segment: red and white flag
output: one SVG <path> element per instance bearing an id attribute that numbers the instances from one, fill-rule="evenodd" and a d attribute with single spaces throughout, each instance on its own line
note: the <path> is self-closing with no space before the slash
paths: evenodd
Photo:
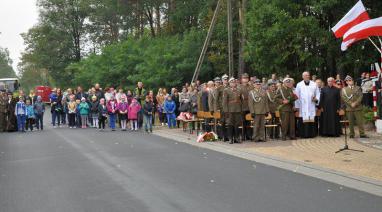
<path id="1" fill-rule="evenodd" d="M 353 27 L 346 32 L 343 37 L 343 41 L 341 45 L 341 49 L 342 51 L 346 51 L 348 47 L 349 47 L 354 43 L 360 40 L 362 40 L 372 36 L 382 36 L 382 17 L 378 18 L 365 21 Z"/>
<path id="2" fill-rule="evenodd" d="M 361 0 L 357 2 L 357 4 L 336 24 L 332 29 L 332 30 L 337 38 L 341 38 L 349 29 L 358 24 L 370 19 L 368 14 Z"/>

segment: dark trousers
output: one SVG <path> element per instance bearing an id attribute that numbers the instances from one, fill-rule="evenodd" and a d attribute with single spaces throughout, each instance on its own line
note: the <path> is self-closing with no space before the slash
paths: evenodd
<path id="1" fill-rule="evenodd" d="M 41 114 L 36 114 L 36 121 L 35 119 L 36 124 L 36 128 L 39 129 L 43 130 L 43 118 L 44 114 L 43 113 Z"/>
<path id="2" fill-rule="evenodd" d="M 75 127 L 76 125 L 75 119 L 76 115 L 75 113 L 69 113 L 68 116 L 69 127 Z"/>
<path id="3" fill-rule="evenodd" d="M 102 116 L 99 118 L 99 129 L 105 129 L 105 125 L 106 117 Z"/>
<path id="4" fill-rule="evenodd" d="M 60 124 L 61 114 L 58 112 L 54 110 L 52 113 L 52 122 L 53 126 L 56 126 L 56 122 L 57 120 L 57 125 L 60 126 Z"/>
<path id="5" fill-rule="evenodd" d="M 61 122 L 64 126 L 66 123 L 66 118 L 67 114 L 65 113 L 61 113 Z"/>
<path id="6" fill-rule="evenodd" d="M 35 119 L 33 118 L 27 118 L 26 121 L 26 130 L 30 129 L 28 130 L 33 131 L 33 127 Z"/>

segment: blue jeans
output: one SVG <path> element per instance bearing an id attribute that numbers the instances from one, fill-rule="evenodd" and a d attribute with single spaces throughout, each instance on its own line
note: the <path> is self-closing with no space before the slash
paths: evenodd
<path id="1" fill-rule="evenodd" d="M 111 129 L 115 129 L 116 128 L 115 123 L 116 125 L 116 114 L 109 114 L 109 125 Z"/>
<path id="2" fill-rule="evenodd" d="M 36 128 L 38 129 L 42 128 L 40 129 L 43 130 L 43 115 L 45 114 L 41 113 L 43 114 L 36 114 L 35 120 L 36 122 Z"/>
<path id="3" fill-rule="evenodd" d="M 176 126 L 176 117 L 175 113 L 168 113 L 166 114 L 168 123 L 168 127 L 171 128 Z"/>
<path id="4" fill-rule="evenodd" d="M 25 131 L 25 125 L 26 119 L 26 115 L 17 115 L 17 119 L 18 129 L 19 132 L 24 131 Z"/>
<path id="5" fill-rule="evenodd" d="M 144 117 L 143 123 L 144 121 L 144 126 L 146 131 L 150 131 L 148 130 L 152 131 L 152 120 L 153 116 L 152 115 L 148 115 L 144 114 L 143 119 Z"/>
<path id="6" fill-rule="evenodd" d="M 56 125 L 56 121 L 57 119 L 57 123 L 59 127 L 60 125 L 61 114 L 59 112 L 55 111 L 53 111 L 52 114 L 52 123 L 54 127 Z"/>

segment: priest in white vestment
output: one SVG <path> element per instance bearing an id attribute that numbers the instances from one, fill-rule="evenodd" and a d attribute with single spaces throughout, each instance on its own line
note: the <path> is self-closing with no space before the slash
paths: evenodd
<path id="1" fill-rule="evenodd" d="M 306 138 L 312 138 L 317 136 L 317 132 L 315 120 L 316 113 L 318 102 L 320 98 L 320 93 L 319 89 L 316 84 L 316 83 L 310 80 L 310 72 L 304 72 L 302 76 L 303 80 L 297 84 L 296 89 L 296 95 L 298 96 L 298 100 L 295 102 L 295 106 L 298 111 L 298 133 L 299 137 Z"/>

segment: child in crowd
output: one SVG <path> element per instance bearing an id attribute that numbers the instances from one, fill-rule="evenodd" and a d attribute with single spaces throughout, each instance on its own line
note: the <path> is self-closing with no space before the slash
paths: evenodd
<path id="1" fill-rule="evenodd" d="M 128 109 L 128 118 L 130 122 L 131 126 L 131 130 L 134 131 L 134 130 L 137 131 L 138 129 L 138 114 L 141 109 L 141 106 L 137 100 L 137 99 L 134 98 Z"/>
<path id="2" fill-rule="evenodd" d="M 26 110 L 26 106 L 24 102 L 24 100 L 22 96 L 21 97 L 20 95 L 19 100 L 16 104 L 15 109 L 15 114 L 17 118 L 18 131 L 21 132 L 25 132 L 25 128 L 26 116 L 27 112 Z"/>
<path id="3" fill-rule="evenodd" d="M 99 120 L 98 118 L 99 124 L 99 128 L 100 130 L 104 130 L 105 128 L 105 122 L 107 118 L 108 111 L 107 107 L 105 103 L 105 99 L 103 98 L 101 98 L 100 101 L 98 108 L 99 116 Z"/>
<path id="4" fill-rule="evenodd" d="M 30 131 L 33 131 L 33 127 L 35 120 L 35 118 L 33 106 L 31 103 L 31 100 L 27 99 L 26 102 L 26 112 L 27 110 L 26 117 L 26 130 L 30 129 Z"/>
<path id="5" fill-rule="evenodd" d="M 80 112 L 80 106 L 81 100 L 77 99 L 75 100 L 76 104 L 76 126 L 77 128 L 81 128 L 82 124 Z"/>
<path id="6" fill-rule="evenodd" d="M 119 118 L 121 122 L 121 125 L 122 131 L 126 131 L 127 119 L 127 115 L 129 106 L 126 100 L 126 96 L 124 95 L 122 95 L 121 98 L 121 102 L 118 104 Z"/>
<path id="7" fill-rule="evenodd" d="M 41 129 L 42 131 L 43 129 L 43 118 L 45 111 L 45 106 L 43 102 L 42 101 L 42 97 L 40 96 L 38 96 L 36 101 L 33 106 L 34 113 L 35 117 L 35 121 L 37 130 Z"/>
<path id="8" fill-rule="evenodd" d="M 169 94 L 166 99 L 164 103 L 164 111 L 166 114 L 169 128 L 175 128 L 176 124 L 176 114 L 175 116 L 176 105 L 171 96 Z"/>
<path id="9" fill-rule="evenodd" d="M 87 124 L 89 112 L 89 106 L 84 97 L 82 97 L 81 102 L 79 106 L 79 110 L 81 118 L 82 127 L 83 129 L 87 128 Z"/>
<path id="10" fill-rule="evenodd" d="M 69 97 L 70 101 L 69 99 L 68 108 L 68 116 L 69 128 L 76 128 L 76 113 L 77 105 L 75 101 L 74 95 L 73 95 Z"/>
<path id="11" fill-rule="evenodd" d="M 61 120 L 62 125 L 66 125 L 67 120 L 68 108 L 66 97 L 64 97 L 61 102 L 62 104 Z"/>
<path id="12" fill-rule="evenodd" d="M 90 108 L 92 123 L 92 127 L 94 128 L 98 128 L 98 124 L 99 112 L 98 110 L 99 106 L 99 102 L 97 100 L 97 96 L 93 95 L 91 99 L 93 100 L 90 103 Z"/>
<path id="13" fill-rule="evenodd" d="M 118 108 L 118 104 L 113 95 L 109 95 L 110 101 L 108 101 L 107 106 L 108 111 L 109 115 L 109 124 L 112 131 L 115 131 L 116 125 L 115 127 L 116 121 L 116 116 Z"/>
<path id="14" fill-rule="evenodd" d="M 150 96 L 148 95 L 147 94 L 143 108 L 144 122 L 145 130 L 148 134 L 149 130 L 151 134 L 152 132 L 152 123 L 154 107 L 153 101 L 152 101 Z"/>

